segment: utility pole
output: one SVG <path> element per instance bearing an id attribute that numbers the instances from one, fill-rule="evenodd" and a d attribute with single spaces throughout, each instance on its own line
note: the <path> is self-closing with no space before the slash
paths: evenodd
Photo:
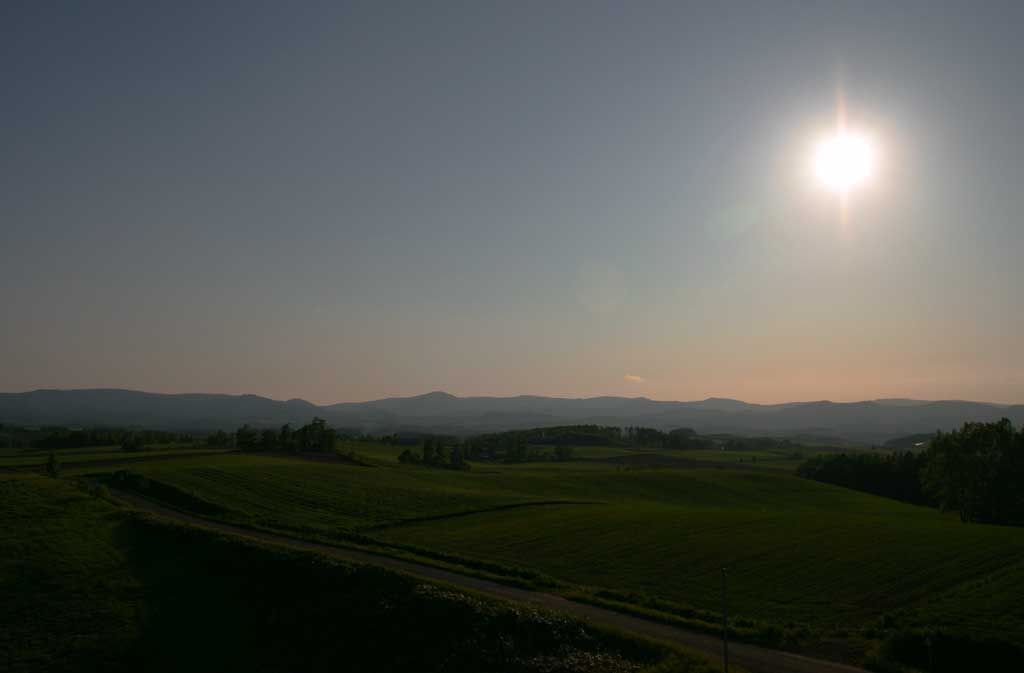
<path id="1" fill-rule="evenodd" d="M 726 567 L 722 565 L 721 572 L 722 610 L 722 627 L 724 672 L 728 673 L 729 669 L 728 627 L 727 600 L 727 576 Z"/>

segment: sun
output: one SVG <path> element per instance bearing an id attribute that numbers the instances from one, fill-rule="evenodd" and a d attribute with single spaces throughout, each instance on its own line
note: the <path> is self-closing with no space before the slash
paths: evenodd
<path id="1" fill-rule="evenodd" d="M 875 168 L 875 150 L 869 139 L 864 135 L 843 131 L 823 140 L 817 146 L 814 159 L 814 168 L 817 176 L 825 186 L 839 193 L 846 194 L 865 183 L 873 176 Z"/>

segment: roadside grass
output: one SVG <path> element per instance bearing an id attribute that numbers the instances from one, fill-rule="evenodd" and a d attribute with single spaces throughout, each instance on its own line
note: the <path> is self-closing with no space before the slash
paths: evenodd
<path id="1" fill-rule="evenodd" d="M 50 479 L 33 475 L 0 476 L 0 662 L 10 671 L 152 671 L 307 670 L 424 671 L 478 670 L 532 673 L 600 673 L 672 671 L 703 673 L 718 670 L 697 655 L 534 608 L 499 601 L 378 568 L 342 563 L 317 554 L 232 537 L 126 512 L 103 499 L 89 496 L 68 479 Z"/>

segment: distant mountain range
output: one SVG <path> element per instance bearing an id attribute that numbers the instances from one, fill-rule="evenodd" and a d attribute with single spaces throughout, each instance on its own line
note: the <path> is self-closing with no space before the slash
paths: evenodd
<path id="1" fill-rule="evenodd" d="M 642 398 L 602 397 L 576 399 L 529 396 L 505 397 L 457 397 L 440 391 L 418 396 L 319 406 L 300 399 L 280 401 L 253 395 L 192 394 L 162 394 L 114 389 L 85 389 L 77 390 L 42 390 L 20 393 L 0 393 L 0 422 L 40 425 L 88 426 L 138 426 L 156 429 L 201 431 L 219 429 L 231 430 L 247 423 L 256 427 L 306 423 L 314 416 L 323 417 L 331 426 L 372 432 L 415 431 L 464 435 L 521 428 L 569 424 L 638 425 L 665 430 L 688 426 L 702 433 L 723 433 L 777 435 L 876 444 L 898 436 L 952 429 L 967 421 L 993 421 L 1007 416 L 1017 425 L 1024 423 L 1024 405 L 1005 405 L 964 401 L 929 401 L 890 399 L 845 403 L 823 401 L 762 405 L 718 398 L 690 402 L 658 401 Z"/>

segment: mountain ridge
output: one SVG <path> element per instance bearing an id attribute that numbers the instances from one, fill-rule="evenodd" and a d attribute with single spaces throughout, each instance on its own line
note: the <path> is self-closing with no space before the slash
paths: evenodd
<path id="1" fill-rule="evenodd" d="M 321 416 L 333 426 L 374 433 L 414 431 L 462 435 L 548 425 L 587 424 L 648 426 L 664 430 L 689 426 L 703 433 L 828 436 L 859 443 L 876 443 L 904 435 L 953 429 L 966 421 L 993 421 L 1006 416 L 1016 424 L 1024 424 L 1024 406 L 952 400 L 868 400 L 856 402 L 814 401 L 759 405 L 733 399 L 712 397 L 686 402 L 610 396 L 568 398 L 525 395 L 507 397 L 485 396 L 459 397 L 443 391 L 433 391 L 422 395 L 320 405 L 298 398 L 282 401 L 253 394 L 195 393 L 159 393 L 111 388 L 87 389 L 45 389 L 16 393 L 0 393 L 0 422 L 45 425 L 85 426 L 90 425 L 142 426 L 157 429 L 203 431 L 221 429 L 230 430 L 246 423 L 258 427 L 306 423 L 314 416 Z"/>

